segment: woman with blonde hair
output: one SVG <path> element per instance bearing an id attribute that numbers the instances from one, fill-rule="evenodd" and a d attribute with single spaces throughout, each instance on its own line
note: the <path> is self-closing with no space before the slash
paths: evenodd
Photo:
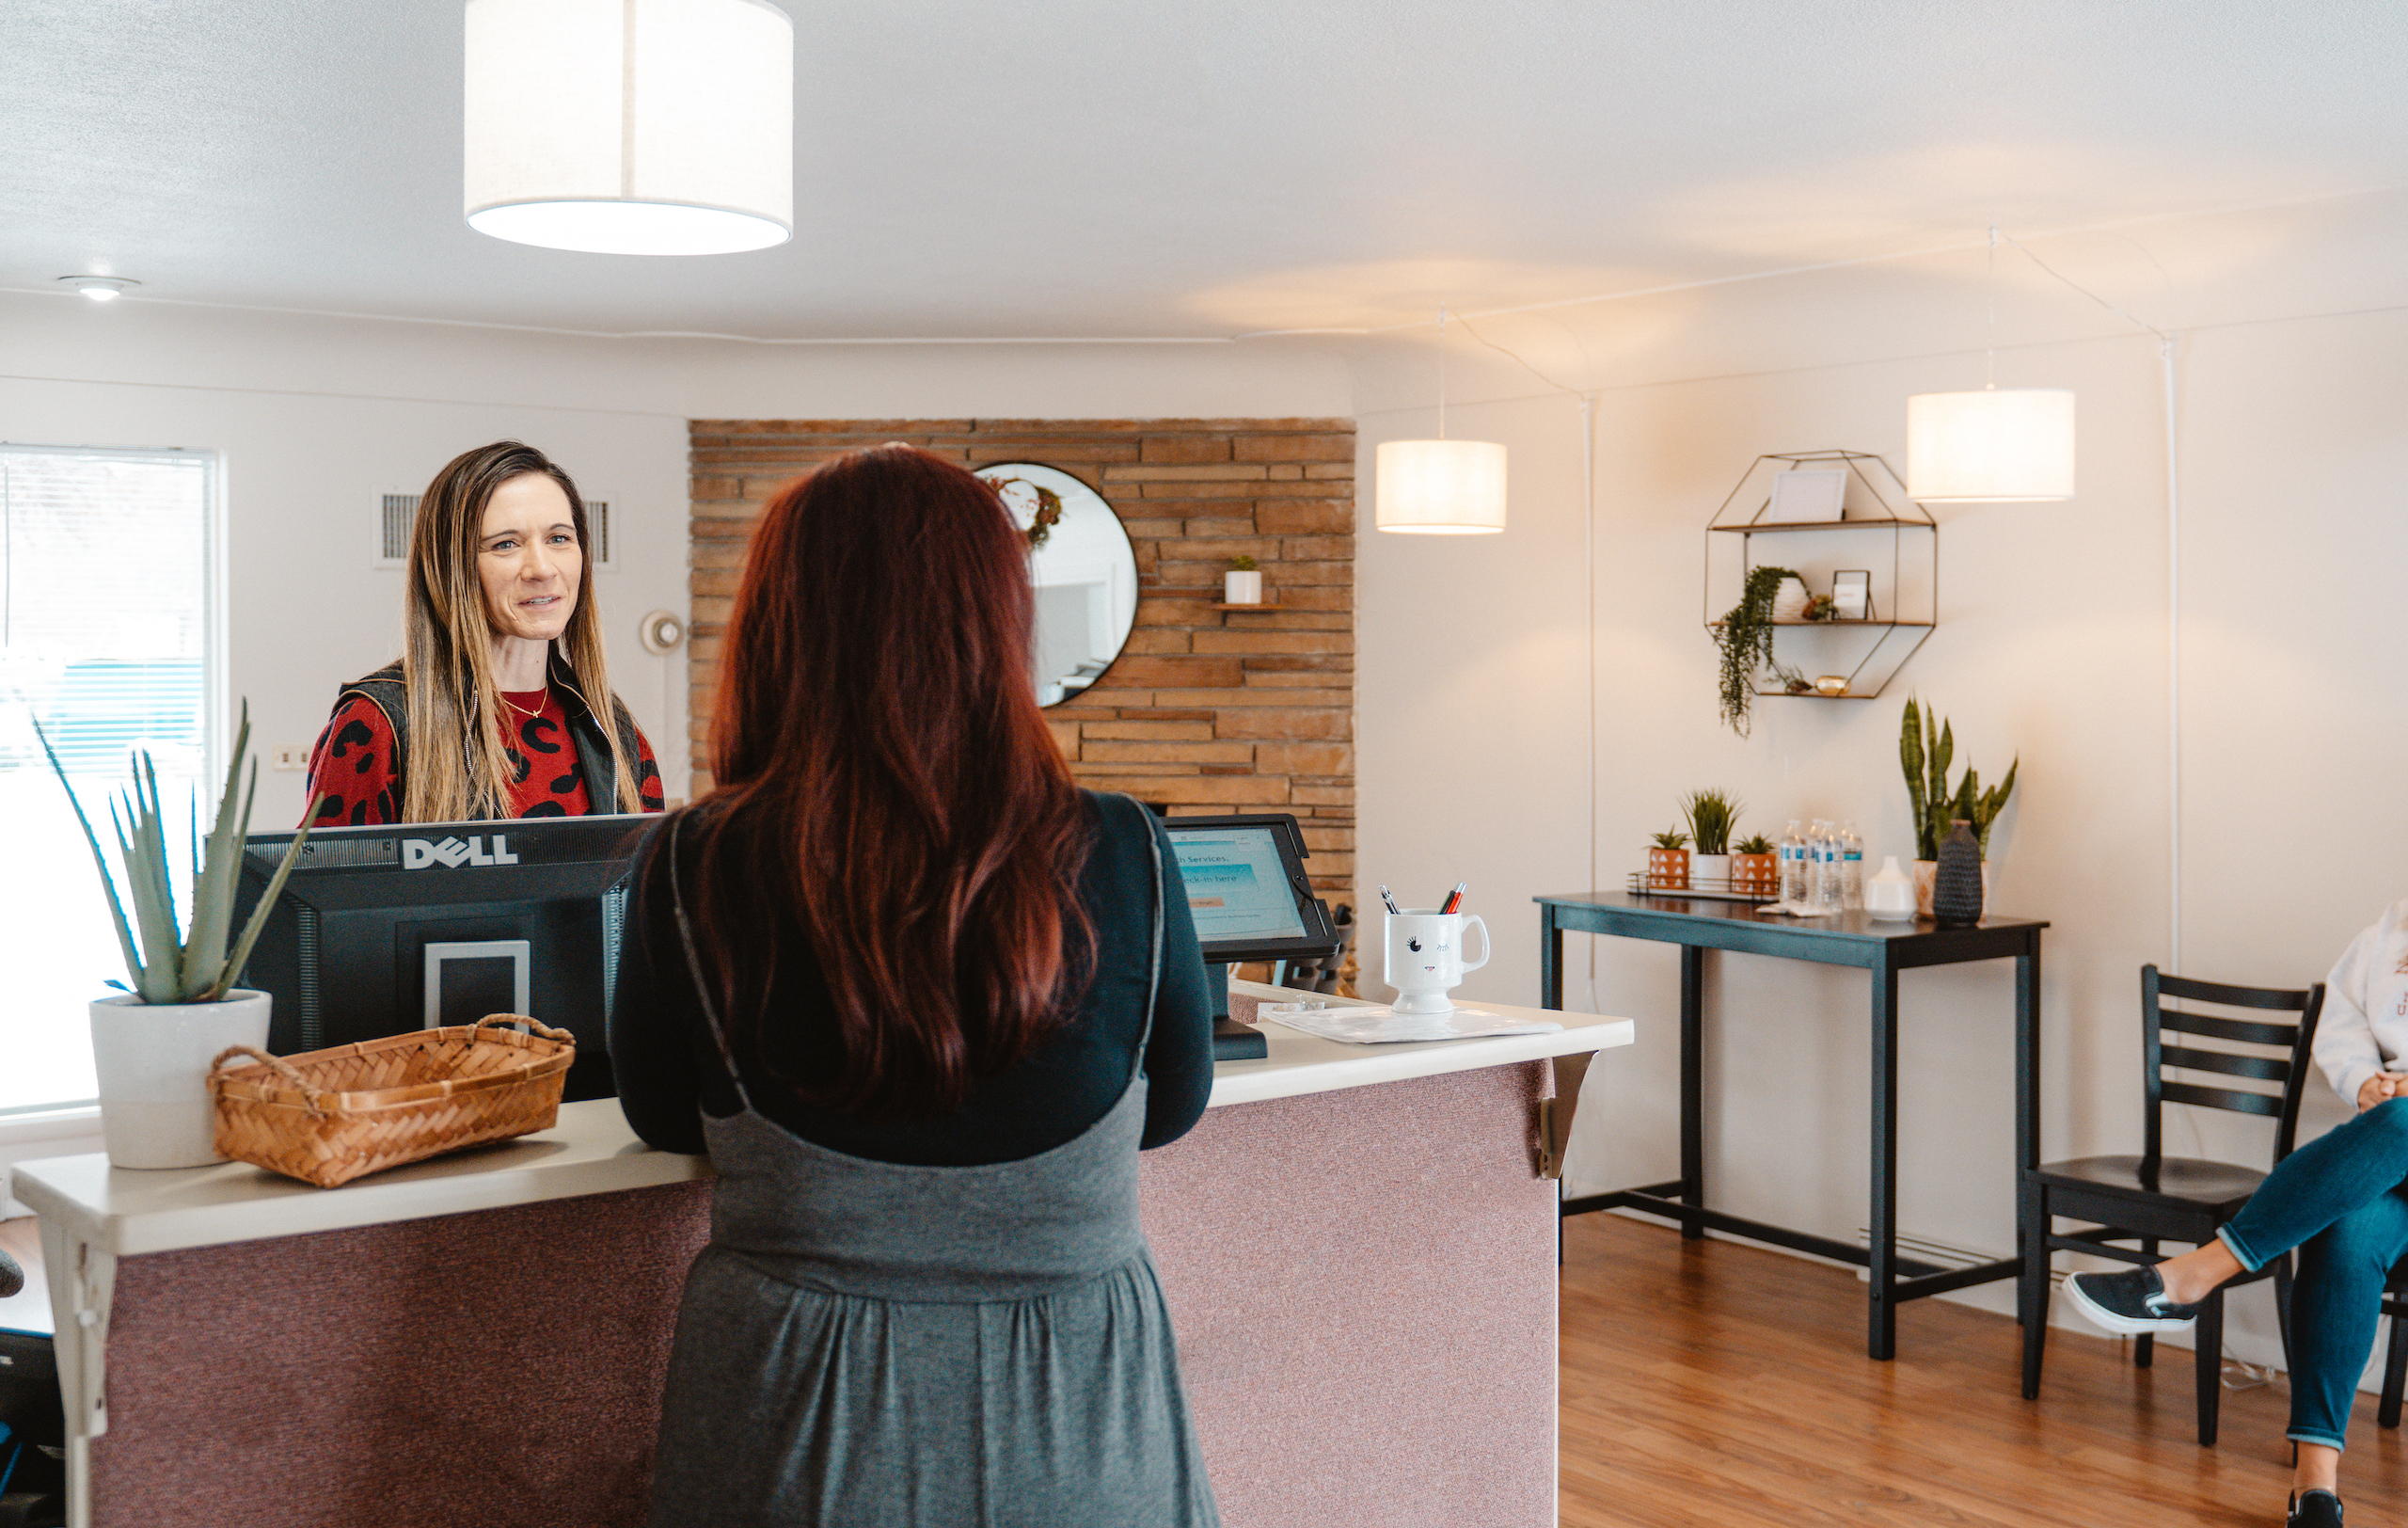
<path id="1" fill-rule="evenodd" d="M 660 811 L 660 776 L 649 744 L 609 686 L 583 501 L 569 475 L 533 447 L 508 439 L 462 454 L 438 472 L 420 500 L 413 533 L 404 607 L 405 654 L 399 661 L 345 686 L 310 758 L 309 795 L 325 797 L 315 820 L 325 825 L 356 825 Z"/>

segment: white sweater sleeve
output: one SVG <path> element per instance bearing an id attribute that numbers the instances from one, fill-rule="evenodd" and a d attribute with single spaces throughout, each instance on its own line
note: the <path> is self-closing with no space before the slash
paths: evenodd
<path id="1" fill-rule="evenodd" d="M 2347 1105 L 2354 1110 L 2364 1082 L 2387 1069 L 2367 1006 L 2371 986 L 2394 940 L 2397 908 L 2355 937 L 2327 978 L 2327 989 L 2313 1049 L 2314 1059 Z"/>

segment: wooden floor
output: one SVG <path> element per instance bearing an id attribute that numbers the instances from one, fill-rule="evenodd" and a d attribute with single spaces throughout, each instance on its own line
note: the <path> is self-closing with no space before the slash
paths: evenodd
<path id="1" fill-rule="evenodd" d="M 2195 1443 L 2191 1352 L 2162 1348 L 2152 1370 L 2133 1370 L 2124 1341 L 2052 1329 L 2041 1399 L 2020 1397 L 2020 1331 L 2012 1318 L 1930 1299 L 1909 1303 L 1900 1314 L 1897 1360 L 1882 1364 L 1865 1359 L 1863 1285 L 1849 1272 L 1726 1241 L 1685 1241 L 1671 1229 L 1600 1213 L 1567 1221 L 1562 1289 L 1561 1522 L 1567 1528 L 1644 1525 L 1951 1524 L 1970 1528 L 2013 1525 L 2279 1525 L 2289 1474 L 2285 1381 L 2225 1393 L 2220 1445 L 2204 1450 Z M 2361 1395 L 2343 1465 L 2342 1493 L 2353 1528 L 2408 1522 L 2408 1431 L 2377 1428 L 2372 1395 Z"/>

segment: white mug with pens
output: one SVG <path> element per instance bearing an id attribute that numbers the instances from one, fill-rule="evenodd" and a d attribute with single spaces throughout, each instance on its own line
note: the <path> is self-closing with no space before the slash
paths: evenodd
<path id="1" fill-rule="evenodd" d="M 1486 965 L 1494 948 L 1482 918 L 1458 912 L 1468 887 L 1459 882 L 1439 909 L 1400 909 L 1385 884 L 1380 889 L 1386 915 L 1385 921 L 1386 979 L 1399 991 L 1392 1011 L 1400 1014 L 1438 1014 L 1454 1011 L 1449 993 L 1469 973 Z M 1466 930 L 1478 929 L 1482 947 L 1479 961 L 1466 963 L 1462 955 Z"/>

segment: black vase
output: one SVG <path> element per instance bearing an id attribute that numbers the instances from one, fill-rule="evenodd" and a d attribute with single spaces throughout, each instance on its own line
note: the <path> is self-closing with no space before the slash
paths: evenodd
<path id="1" fill-rule="evenodd" d="M 1939 847 L 1932 904 L 1935 920 L 1942 925 L 1969 925 L 1978 922 L 1984 910 L 1981 849 L 1969 822 L 1961 820 L 1955 821 L 1951 835 Z"/>

